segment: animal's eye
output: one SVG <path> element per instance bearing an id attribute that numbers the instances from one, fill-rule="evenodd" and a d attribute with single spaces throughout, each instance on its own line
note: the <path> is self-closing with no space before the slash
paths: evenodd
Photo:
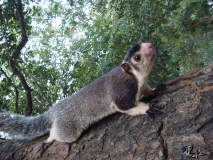
<path id="1" fill-rule="evenodd" d="M 137 55 L 134 57 L 135 61 L 140 61 L 141 59 L 140 55 Z"/>

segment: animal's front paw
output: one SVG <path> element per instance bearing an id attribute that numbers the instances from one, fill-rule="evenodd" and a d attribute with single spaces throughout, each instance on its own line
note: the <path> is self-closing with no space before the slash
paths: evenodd
<path id="1" fill-rule="evenodd" d="M 148 96 L 143 96 L 140 100 L 140 102 L 148 103 L 156 96 L 150 95 Z"/>
<path id="2" fill-rule="evenodd" d="M 157 85 L 155 89 L 154 88 L 153 92 L 154 90 L 153 95 L 147 95 L 149 96 L 144 95 L 141 97 L 140 102 L 148 103 L 149 102 L 153 99 L 159 94 L 162 93 L 166 90 L 167 84 L 160 84 L 158 85 Z"/>
<path id="3" fill-rule="evenodd" d="M 154 119 L 156 116 L 156 115 L 160 115 L 164 113 L 161 111 L 160 112 L 160 107 L 159 107 L 156 105 L 157 101 L 156 101 L 154 102 L 153 102 L 149 104 L 149 108 L 146 112 L 150 118 Z"/>
<path id="4" fill-rule="evenodd" d="M 166 90 L 167 84 L 163 84 L 165 83 L 161 84 L 160 84 L 156 86 L 155 91 L 154 89 L 155 94 L 161 93 Z"/>

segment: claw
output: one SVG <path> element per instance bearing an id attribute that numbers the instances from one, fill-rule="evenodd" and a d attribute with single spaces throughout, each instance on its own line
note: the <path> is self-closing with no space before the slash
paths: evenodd
<path id="1" fill-rule="evenodd" d="M 149 102 L 157 96 L 157 94 L 163 93 L 166 89 L 167 85 L 168 84 L 161 84 L 157 85 L 157 86 L 154 90 L 154 95 L 150 95 L 146 96 L 144 95 L 140 100 L 141 102 L 148 103 Z"/>
<path id="2" fill-rule="evenodd" d="M 148 116 L 152 119 L 156 118 L 155 117 L 155 114 L 151 113 L 149 110 L 146 112 Z"/>
<path id="3" fill-rule="evenodd" d="M 158 115 L 162 115 L 163 113 L 163 112 L 156 108 L 152 109 L 153 113 Z"/>
<path id="4" fill-rule="evenodd" d="M 161 93 L 163 93 L 163 90 L 164 92 L 167 86 L 167 84 L 163 84 L 165 83 L 161 84 L 160 84 L 156 86 L 155 90 L 154 90 L 156 94 Z"/>
<path id="5" fill-rule="evenodd" d="M 153 96 L 149 95 L 151 96 L 143 96 L 140 100 L 140 102 L 148 103 L 149 102 L 155 97 Z"/>
<path id="6" fill-rule="evenodd" d="M 150 118 L 154 119 L 156 116 L 156 115 L 160 115 L 164 113 L 161 111 L 160 110 L 161 107 L 158 107 L 156 106 L 157 100 L 156 101 L 149 104 L 149 108 L 150 106 L 149 110 L 146 111 L 148 112 L 146 112 Z"/>

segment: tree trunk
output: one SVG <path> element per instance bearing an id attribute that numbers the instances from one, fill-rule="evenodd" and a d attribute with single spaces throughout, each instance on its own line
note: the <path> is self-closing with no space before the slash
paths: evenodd
<path id="1" fill-rule="evenodd" d="M 209 67 L 195 69 L 178 78 L 171 82 L 169 82 L 166 90 L 151 101 L 157 101 L 157 105 L 161 108 L 163 114 L 156 117 L 154 120 L 146 115 L 142 116 L 129 116 L 125 114 L 118 113 L 107 117 L 92 126 L 82 134 L 78 141 L 72 144 L 62 143 L 55 141 L 51 144 L 45 144 L 43 143 L 47 136 L 47 135 L 31 140 L 12 140 L 4 142 L 0 146 L 0 159 L 5 160 L 42 159 L 46 160 L 59 159 L 74 159 L 78 160 L 97 159 L 112 159 L 129 160 L 133 159 L 138 160 L 154 160 L 169 159 L 173 160 L 188 159 L 192 159 L 197 156 L 201 160 L 213 159 L 213 106 L 213 65 L 207 66 Z M 184 152 L 188 145 L 191 145 L 195 148 L 184 154 Z"/>

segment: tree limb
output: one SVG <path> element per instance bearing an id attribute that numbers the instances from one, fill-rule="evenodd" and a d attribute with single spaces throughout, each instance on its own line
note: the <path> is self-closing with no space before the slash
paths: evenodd
<path id="1" fill-rule="evenodd" d="M 11 140 L 0 144 L 0 160 L 9 160 L 14 159 L 18 160 L 27 159 L 34 160 L 32 159 L 53 160 L 51 159 L 80 160 L 84 159 L 89 160 L 101 159 L 100 160 L 120 159 L 125 160 L 141 160 L 145 159 L 150 160 L 157 160 L 170 159 L 174 160 L 178 159 L 190 159 L 198 153 L 199 160 L 213 159 L 213 145 L 212 141 L 213 137 L 213 82 L 213 64 L 207 67 L 195 69 L 172 81 L 167 83 L 167 89 L 162 93 L 156 96 L 151 102 L 155 102 L 155 107 L 161 108 L 163 114 L 158 116 L 152 120 L 147 115 L 137 116 L 131 116 L 118 113 L 107 117 L 96 123 L 83 133 L 77 141 L 71 144 L 67 143 L 62 143 L 55 141 L 50 144 L 44 144 L 43 142 L 47 139 L 47 135 L 31 140 Z M 182 149 L 188 145 L 192 145 L 194 148 L 190 154 L 184 154 Z"/>
<path id="2" fill-rule="evenodd" d="M 21 53 L 22 48 L 23 49 L 26 44 L 28 40 L 26 33 L 25 25 L 24 20 L 22 4 L 21 0 L 14 0 L 15 2 L 16 9 L 20 24 L 21 30 L 21 41 L 15 50 L 10 58 L 9 63 L 10 68 L 12 73 L 18 77 L 25 91 L 26 95 L 26 102 L 25 115 L 27 116 L 31 115 L 32 111 L 32 101 L 31 90 L 23 74 L 18 69 L 16 66 L 16 63 L 17 57 L 18 59 Z"/>

